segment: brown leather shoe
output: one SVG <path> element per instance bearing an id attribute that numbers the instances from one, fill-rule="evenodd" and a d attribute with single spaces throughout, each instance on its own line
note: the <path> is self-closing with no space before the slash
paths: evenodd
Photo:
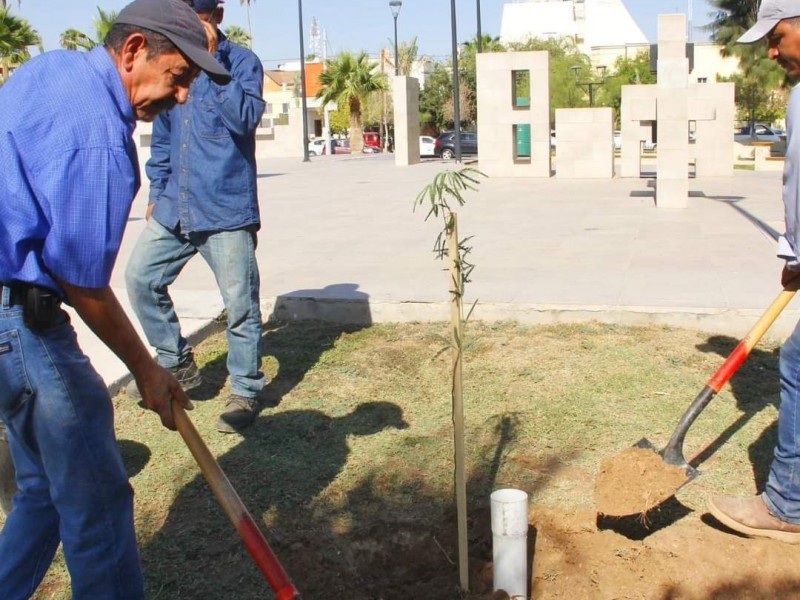
<path id="1" fill-rule="evenodd" d="M 772 515 L 768 510 L 761 495 L 747 498 L 729 496 L 713 496 L 708 499 L 707 504 L 710 513 L 720 522 L 731 529 L 750 537 L 765 537 L 792 544 L 800 544 L 800 526 L 783 521 Z"/>

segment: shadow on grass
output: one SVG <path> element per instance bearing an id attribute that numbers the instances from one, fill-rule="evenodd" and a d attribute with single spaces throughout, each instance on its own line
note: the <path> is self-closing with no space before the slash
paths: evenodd
<path id="1" fill-rule="evenodd" d="M 780 390 L 779 385 L 778 350 L 763 350 L 754 348 L 746 361 L 731 378 L 728 384 L 737 406 L 742 414 L 714 440 L 689 461 L 695 468 L 705 462 L 751 419 L 769 405 L 778 407 Z M 763 491 L 777 437 L 776 425 L 772 425 L 763 431 L 759 437 L 751 444 L 748 451 L 758 492 Z M 700 351 L 717 353 L 726 359 L 740 341 L 731 337 L 719 335 L 710 337 L 707 342 L 697 346 Z"/>

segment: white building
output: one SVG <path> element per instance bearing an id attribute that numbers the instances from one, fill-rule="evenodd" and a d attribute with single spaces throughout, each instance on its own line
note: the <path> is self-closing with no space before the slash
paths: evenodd
<path id="1" fill-rule="evenodd" d="M 546 39 L 550 38 L 569 37 L 574 39 L 579 50 L 590 57 L 592 47 L 628 45 L 633 44 L 647 44 L 647 39 L 630 14 L 621 0 L 527 0 L 504 5 L 501 24 L 501 43 L 524 42 L 531 38 Z"/>

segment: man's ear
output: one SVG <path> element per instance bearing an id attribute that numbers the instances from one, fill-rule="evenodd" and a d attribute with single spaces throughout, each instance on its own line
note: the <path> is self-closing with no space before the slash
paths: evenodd
<path id="1" fill-rule="evenodd" d="M 144 35 L 140 33 L 133 33 L 125 40 L 119 53 L 122 67 L 129 72 L 132 68 L 137 56 L 142 52 L 147 52 L 147 41 Z"/>

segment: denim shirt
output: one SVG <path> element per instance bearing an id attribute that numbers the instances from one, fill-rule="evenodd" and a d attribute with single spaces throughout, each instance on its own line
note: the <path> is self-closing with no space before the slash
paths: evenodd
<path id="1" fill-rule="evenodd" d="M 234 230 L 260 225 L 257 195 L 255 153 L 255 131 L 266 107 L 262 97 L 263 81 L 263 68 L 257 56 L 249 50 L 229 42 L 221 32 L 216 58 L 231 72 L 232 81 L 224 86 L 215 84 L 203 72 L 192 84 L 187 102 L 159 115 L 153 125 L 151 156 L 145 167 L 150 181 L 150 203 L 155 203 L 153 218 L 170 230 L 180 229 L 183 233 Z"/>

